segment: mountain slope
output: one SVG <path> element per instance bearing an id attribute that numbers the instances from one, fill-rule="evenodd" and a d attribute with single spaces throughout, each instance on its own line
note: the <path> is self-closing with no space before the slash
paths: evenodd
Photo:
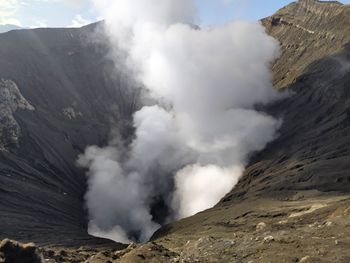
<path id="1" fill-rule="evenodd" d="M 125 124 L 133 111 L 136 97 L 132 90 L 128 88 L 123 76 L 114 74 L 114 64 L 107 59 L 108 49 L 104 44 L 96 41 L 96 34 L 104 30 L 97 24 L 80 29 L 42 29 L 13 31 L 0 35 L 0 93 L 2 97 L 0 103 L 0 188 L 0 210 L 1 215 L 0 238 L 8 237 L 26 241 L 35 241 L 39 243 L 58 244 L 77 244 L 90 242 L 97 243 L 102 242 L 86 235 L 86 214 L 83 197 L 86 189 L 86 179 L 83 171 L 77 168 L 75 162 L 79 153 L 83 152 L 86 146 L 94 144 L 106 145 L 111 127 L 118 126 L 122 132 L 129 128 Z"/>
<path id="2" fill-rule="evenodd" d="M 342 51 L 350 40 L 349 30 L 350 22 L 350 7 L 335 1 L 300 0 L 289 5 L 281 9 L 272 16 L 262 20 L 263 25 L 266 27 L 268 33 L 279 40 L 283 51 L 282 54 L 273 67 L 274 75 L 274 80 L 276 87 L 283 88 L 295 82 L 298 77 L 305 73 L 308 66 L 314 62 Z"/>
<path id="3" fill-rule="evenodd" d="M 285 195 L 289 192 L 314 189 L 321 191 L 329 191 L 350 192 L 350 176 L 348 175 L 350 152 L 347 146 L 350 139 L 349 105 L 350 71 L 350 36 L 345 32 L 350 32 L 350 6 L 333 3 L 306 0 L 302 0 L 283 9 L 271 17 L 263 21 L 267 28 L 269 33 L 280 41 L 282 46 L 282 55 L 273 67 L 276 83 L 287 81 L 287 85 L 282 87 L 290 90 L 292 94 L 289 98 L 271 106 L 269 110 L 274 114 L 283 118 L 283 124 L 279 132 L 280 136 L 263 151 L 252 158 L 251 164 L 247 169 L 246 173 L 232 194 L 236 196 L 250 195 L 254 196 L 265 195 Z M 274 24 L 275 17 L 287 16 L 294 13 L 298 14 L 294 18 L 298 22 L 290 21 L 288 25 L 282 24 Z M 287 79 L 278 76 L 283 71 L 283 66 L 289 68 L 294 80 L 290 84 Z M 324 33 L 334 36 L 334 41 L 330 42 L 321 37 Z M 299 48 L 304 45 L 305 51 L 301 54 Z M 310 35 L 308 31 L 316 32 Z M 301 75 L 297 70 L 302 70 Z M 294 26 L 298 23 L 299 27 Z"/>

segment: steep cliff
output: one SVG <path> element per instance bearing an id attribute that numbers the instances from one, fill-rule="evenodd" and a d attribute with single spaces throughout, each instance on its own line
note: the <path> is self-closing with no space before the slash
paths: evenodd
<path id="1" fill-rule="evenodd" d="M 269 111 L 283 119 L 283 124 L 279 132 L 279 138 L 273 142 L 262 152 L 253 157 L 244 176 L 231 195 L 236 197 L 251 196 L 284 196 L 295 193 L 301 190 L 309 190 L 350 192 L 350 177 L 348 173 L 350 152 L 347 146 L 350 141 L 349 103 L 350 73 L 350 34 L 350 6 L 342 5 L 337 2 L 325 2 L 304 0 L 292 4 L 282 9 L 274 15 L 263 20 L 268 32 L 282 43 L 282 55 L 273 66 L 275 81 L 282 88 L 290 90 L 291 94 L 287 99 L 269 107 Z M 291 76 L 290 80 L 282 76 Z M 280 21 L 289 21 L 286 24 Z M 228 201 L 230 196 L 223 200 Z M 279 19 L 279 23 L 273 22 Z M 321 36 L 332 36 L 331 38 Z"/>
<path id="2" fill-rule="evenodd" d="M 103 30 L 100 25 L 94 24 L 81 29 L 44 29 L 11 31 L 0 35 L 0 156 L 0 212 L 1 210 L 0 238 L 10 237 L 25 241 L 53 244 L 62 244 L 99 243 L 98 239 L 91 239 L 87 234 L 86 226 L 87 222 L 83 198 L 86 188 L 86 179 L 83 171 L 76 166 L 77 155 L 84 151 L 85 147 L 92 144 L 102 145 L 106 144 L 112 126 L 120 128 L 121 133 L 127 133 L 129 119 L 136 101 L 136 94 L 124 76 L 115 74 L 114 65 L 108 58 L 108 49 L 100 34 Z"/>
<path id="3" fill-rule="evenodd" d="M 350 7 L 335 1 L 300 0 L 289 5 L 281 9 L 276 13 L 270 17 L 263 19 L 262 22 L 266 28 L 268 33 L 277 39 L 281 42 L 282 54 L 273 67 L 274 75 L 274 82 L 277 88 L 281 88 L 285 87 L 295 82 L 298 77 L 304 74 L 306 69 L 314 62 L 342 51 L 350 40 L 349 30 L 350 22 Z"/>

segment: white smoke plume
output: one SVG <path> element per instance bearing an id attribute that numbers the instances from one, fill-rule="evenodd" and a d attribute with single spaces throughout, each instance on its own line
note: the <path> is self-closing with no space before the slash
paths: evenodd
<path id="1" fill-rule="evenodd" d="M 178 209 L 177 212 L 181 217 L 192 215 L 198 212 L 213 206 L 222 198 L 225 193 L 228 193 L 237 182 L 242 172 L 241 166 L 223 168 L 213 165 L 203 166 L 195 165 L 185 167 L 184 169 L 179 171 L 176 176 L 176 188 L 177 190 L 173 200 L 173 207 Z"/>
<path id="2" fill-rule="evenodd" d="M 186 217 L 213 206 L 236 184 L 244 169 L 249 154 L 263 149 L 267 143 L 274 139 L 280 122 L 270 116 L 256 110 L 256 105 L 270 103 L 280 96 L 273 88 L 271 82 L 270 64 L 279 54 L 278 42 L 268 36 L 260 23 L 239 21 L 216 27 L 200 28 L 194 25 L 197 20 L 194 0 L 94 0 L 106 19 L 107 33 L 114 48 L 127 54 L 125 65 L 134 77 L 158 104 L 144 107 L 134 115 L 135 138 L 127 151 L 111 146 L 104 148 L 91 147 L 80 157 L 79 164 L 89 169 L 89 187 L 86 198 L 90 216 L 90 233 L 111 238 L 118 241 L 129 239 L 145 240 L 163 223 L 176 218 Z M 166 219 L 157 220 L 157 207 L 166 211 Z"/>

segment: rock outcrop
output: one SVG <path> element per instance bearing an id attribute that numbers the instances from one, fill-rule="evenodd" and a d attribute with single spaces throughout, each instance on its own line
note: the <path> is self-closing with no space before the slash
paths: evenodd
<path id="1" fill-rule="evenodd" d="M 22 95 L 16 84 L 12 81 L 8 80 L 0 79 L 0 150 L 6 150 L 7 147 L 12 144 L 18 146 L 18 141 L 20 134 L 20 127 L 14 117 L 14 113 L 19 110 L 27 110 L 32 111 L 35 109 Z"/>
<path id="2" fill-rule="evenodd" d="M 261 21 L 266 28 L 268 33 L 279 40 L 281 42 L 282 54 L 273 67 L 274 75 L 274 82 L 277 88 L 284 88 L 291 84 L 296 82 L 297 78 L 304 74 L 308 66 L 315 62 L 343 51 L 345 47 L 350 41 L 349 27 L 350 21 L 350 9 L 348 5 L 344 5 L 336 1 L 299 0 L 281 9 L 273 15 Z"/>
<path id="3" fill-rule="evenodd" d="M 5 263 L 44 263 L 44 259 L 41 253 L 37 247 L 32 243 L 26 244 L 22 244 L 18 242 L 5 239 L 0 244 L 0 262 Z"/>

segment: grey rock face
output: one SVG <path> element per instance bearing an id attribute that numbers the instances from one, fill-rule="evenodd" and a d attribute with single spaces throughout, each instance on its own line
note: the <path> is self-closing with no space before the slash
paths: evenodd
<path id="1" fill-rule="evenodd" d="M 22 244 L 18 242 L 6 239 L 0 243 L 0 262 L 7 263 L 43 263 L 44 261 L 43 257 L 41 253 L 37 247 L 33 244 L 32 243 L 26 244 Z"/>
<path id="2" fill-rule="evenodd" d="M 20 134 L 20 127 L 14 117 L 14 113 L 19 110 L 27 110 L 32 111 L 35 109 L 23 96 L 17 86 L 13 81 L 9 80 L 0 79 L 0 150 L 5 150 L 8 145 L 13 144 L 18 145 L 18 141 Z"/>
<path id="3" fill-rule="evenodd" d="M 87 217 L 84 205 L 84 195 L 86 188 L 86 180 L 85 171 L 76 166 L 77 157 L 89 145 L 105 146 L 108 142 L 111 127 L 115 127 L 123 138 L 132 134 L 130 119 L 138 100 L 137 92 L 123 73 L 115 73 L 115 64 L 108 58 L 109 50 L 105 43 L 101 24 L 94 24 L 80 29 L 50 29 L 18 30 L 0 34 L 0 119 L 0 143 L 5 150 L 0 151 L 0 239 L 9 238 L 25 242 L 34 242 L 38 244 L 75 245 L 110 243 L 109 241 L 93 238 L 87 234 Z"/>
<path id="4" fill-rule="evenodd" d="M 69 119 L 75 119 L 80 116 L 82 116 L 82 113 L 80 112 L 76 112 L 74 108 L 72 107 L 67 107 L 69 108 L 64 108 L 62 111 L 65 116 Z"/>
<path id="5" fill-rule="evenodd" d="M 350 6 L 337 3 L 308 0 L 294 3 L 280 10 L 275 14 L 263 20 L 269 34 L 280 41 L 282 48 L 282 54 L 273 66 L 275 82 L 280 88 L 291 90 L 291 97 L 270 106 L 269 110 L 273 115 L 283 117 L 283 123 L 279 132 L 279 138 L 267 146 L 262 152 L 255 155 L 252 159 L 237 187 L 223 200 L 222 205 L 228 204 L 251 196 L 269 196 L 286 199 L 303 190 L 317 190 L 323 192 L 350 192 L 349 160 L 350 160 L 349 138 L 350 126 L 350 73 L 349 69 L 350 57 Z M 301 27 L 315 32 L 314 34 L 304 31 Z M 325 35 L 334 37 L 324 37 Z"/>
<path id="6" fill-rule="evenodd" d="M 273 15 L 262 20 L 263 25 L 266 27 L 268 33 L 279 40 L 283 51 L 280 57 L 273 66 L 274 76 L 274 83 L 279 88 L 283 88 L 296 82 L 297 78 L 304 74 L 308 66 L 315 62 L 328 56 L 332 56 L 342 51 L 344 47 L 350 40 L 349 28 L 350 20 L 350 9 L 349 5 L 344 5 L 336 1 L 299 0 L 281 9 Z"/>

